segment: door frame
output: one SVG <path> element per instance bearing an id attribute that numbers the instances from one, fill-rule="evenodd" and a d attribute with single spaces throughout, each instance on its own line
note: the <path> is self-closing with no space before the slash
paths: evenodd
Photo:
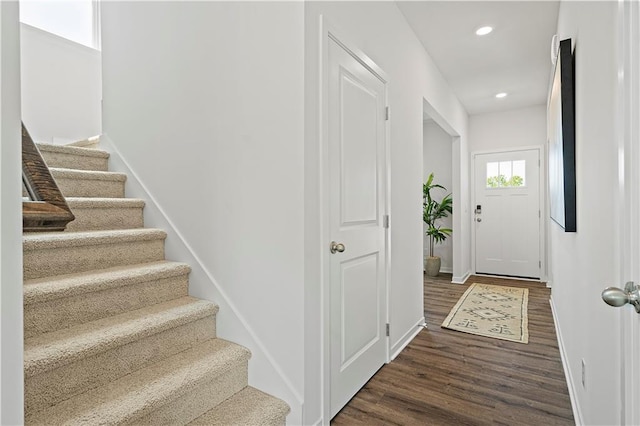
<path id="1" fill-rule="evenodd" d="M 640 140 L 640 64 L 640 46 L 637 39 L 640 34 L 640 6 L 639 2 L 618 1 L 618 74 L 625 76 L 618 79 L 617 92 L 617 141 L 619 178 L 614 200 L 618 208 L 617 214 L 618 220 L 616 258 L 620 259 L 614 278 L 615 286 L 623 287 L 625 282 L 630 281 L 640 282 L 640 228 L 638 224 L 640 213 L 640 187 L 637 183 L 640 179 L 640 150 L 637 145 Z M 640 366 L 637 361 L 640 357 L 640 318 L 633 308 L 626 306 L 620 310 L 620 328 L 619 332 L 620 348 L 621 424 L 630 425 L 640 424 L 640 408 L 637 403 L 640 398 Z"/>
<path id="2" fill-rule="evenodd" d="M 524 279 L 522 280 L 533 281 L 547 282 L 547 267 L 546 250 L 547 238 L 546 234 L 547 224 L 547 219 L 546 198 L 547 194 L 546 181 L 546 153 L 544 144 L 528 146 L 508 148 L 504 148 L 492 150 L 480 150 L 471 152 L 471 184 L 470 188 L 471 196 L 471 212 L 470 216 L 471 236 L 471 269 L 476 275 L 476 235 L 474 208 L 476 204 L 476 155 L 495 154 L 533 150 L 537 150 L 540 162 L 539 171 L 539 207 L 540 211 L 539 232 L 540 237 L 539 246 L 539 256 L 541 264 L 539 280 L 531 279 Z"/>
<path id="3" fill-rule="evenodd" d="M 328 245 L 330 241 L 329 180 L 328 123 L 328 93 L 329 89 L 328 72 L 328 51 L 330 39 L 337 43 L 359 62 L 380 78 L 385 84 L 385 97 L 390 108 L 388 88 L 389 78 L 385 72 L 351 41 L 352 39 L 336 28 L 325 16 L 320 15 L 319 83 L 319 121 L 320 187 L 319 196 L 321 209 L 319 213 L 320 221 L 320 245 L 319 250 L 321 268 L 320 272 L 321 298 L 321 360 L 322 392 L 321 411 L 324 422 L 328 424 L 331 418 L 331 377 L 330 322 L 331 315 L 330 294 L 331 265 Z M 390 173 L 391 169 L 390 154 L 390 127 L 391 117 L 385 122 L 384 161 L 385 166 L 384 175 L 385 188 L 381 189 L 385 198 L 383 215 L 391 215 L 390 196 Z M 389 317 L 391 248 L 390 240 L 391 234 L 391 225 L 385 229 L 385 291 L 386 323 L 391 322 Z M 386 342 L 386 356 L 385 363 L 390 362 L 390 336 L 385 336 Z"/>

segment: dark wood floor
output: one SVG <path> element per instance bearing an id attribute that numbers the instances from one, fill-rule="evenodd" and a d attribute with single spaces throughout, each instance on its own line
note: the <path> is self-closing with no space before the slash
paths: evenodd
<path id="1" fill-rule="evenodd" d="M 451 275 L 442 274 L 436 278 L 425 279 L 424 293 L 426 321 L 428 325 L 393 362 L 383 367 L 332 421 L 332 425 L 483 425 L 491 424 L 510 425 L 575 425 L 558 347 L 549 300 L 550 290 L 540 283 L 473 276 L 467 281 L 529 288 L 529 344 L 523 344 L 467 334 L 441 328 L 441 323 L 468 286 L 451 284 Z"/>

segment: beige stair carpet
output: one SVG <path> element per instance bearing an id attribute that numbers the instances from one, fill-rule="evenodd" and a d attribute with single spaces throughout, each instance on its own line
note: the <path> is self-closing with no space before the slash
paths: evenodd
<path id="1" fill-rule="evenodd" d="M 108 153 L 95 148 L 98 142 L 94 139 L 75 146 L 38 145 L 76 218 L 63 233 L 33 233 L 24 235 L 25 424 L 42 425 L 75 424 L 105 424 L 284 425 L 290 409 L 285 402 L 248 386 L 248 349 L 217 338 L 215 326 L 218 307 L 213 303 L 187 296 L 190 266 L 164 258 L 165 231 L 144 228 L 143 217 L 144 200 L 125 198 L 124 186 L 126 175 L 108 171 Z"/>

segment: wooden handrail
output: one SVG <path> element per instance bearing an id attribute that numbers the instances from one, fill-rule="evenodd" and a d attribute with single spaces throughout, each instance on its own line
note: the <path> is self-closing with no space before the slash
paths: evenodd
<path id="1" fill-rule="evenodd" d="M 23 124 L 22 125 L 22 170 L 23 182 L 31 200 L 23 202 L 23 232 L 63 231 L 68 223 L 76 218 L 69 208 L 65 199 L 58 187 L 37 147 Z"/>

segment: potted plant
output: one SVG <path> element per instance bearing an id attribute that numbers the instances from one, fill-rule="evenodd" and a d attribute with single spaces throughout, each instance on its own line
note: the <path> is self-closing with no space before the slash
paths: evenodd
<path id="1" fill-rule="evenodd" d="M 451 194 L 445 195 L 440 202 L 436 201 L 432 196 L 431 191 L 436 188 L 446 191 L 443 186 L 433 183 L 434 175 L 432 172 L 428 178 L 426 183 L 423 184 L 423 219 L 427 226 L 426 235 L 429 235 L 429 255 L 425 261 L 425 271 L 428 276 L 436 276 L 439 274 L 441 263 L 440 257 L 434 255 L 434 247 L 435 243 L 441 243 L 445 241 L 447 237 L 451 235 L 453 229 L 447 228 L 443 228 L 437 222 L 452 213 L 452 201 Z"/>

